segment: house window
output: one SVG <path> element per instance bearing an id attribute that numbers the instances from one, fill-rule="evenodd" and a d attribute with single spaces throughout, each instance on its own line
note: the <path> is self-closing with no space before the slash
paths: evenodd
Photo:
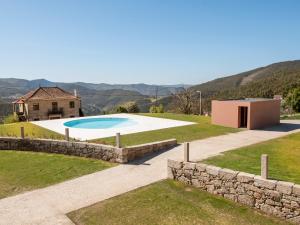
<path id="1" fill-rule="evenodd" d="M 39 109 L 39 104 L 38 103 L 34 103 L 33 105 L 33 109 L 34 111 L 38 111 Z"/>
<path id="2" fill-rule="evenodd" d="M 75 103 L 76 102 L 73 101 L 69 102 L 70 109 L 71 108 L 75 108 Z"/>

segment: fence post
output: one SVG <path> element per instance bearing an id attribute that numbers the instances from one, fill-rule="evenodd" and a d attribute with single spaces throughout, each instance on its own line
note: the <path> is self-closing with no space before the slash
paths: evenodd
<path id="1" fill-rule="evenodd" d="M 25 138 L 25 134 L 24 127 L 20 127 L 21 137 L 23 140 Z"/>
<path id="2" fill-rule="evenodd" d="M 116 133 L 116 138 L 115 136 L 116 140 L 115 138 L 116 147 L 118 148 L 121 148 L 121 137 L 120 133 Z"/>
<path id="3" fill-rule="evenodd" d="M 268 156 L 267 154 L 263 154 L 262 156 L 261 154 L 261 177 L 265 179 L 268 179 Z"/>
<path id="4" fill-rule="evenodd" d="M 69 141 L 69 128 L 65 128 L 65 140 L 68 141 Z"/>
<path id="5" fill-rule="evenodd" d="M 189 156 L 189 152 L 190 148 L 189 150 L 190 143 L 189 142 L 185 142 L 184 145 L 184 162 L 189 162 L 190 161 Z"/>

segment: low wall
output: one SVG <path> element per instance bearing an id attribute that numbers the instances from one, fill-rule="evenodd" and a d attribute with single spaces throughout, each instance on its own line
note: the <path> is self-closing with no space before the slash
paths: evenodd
<path id="1" fill-rule="evenodd" d="M 122 149 L 126 152 L 127 158 L 127 160 L 130 161 L 135 159 L 140 158 L 148 154 L 160 151 L 167 150 L 177 145 L 177 140 L 175 139 L 171 139 L 167 140 L 156 142 L 139 145 L 127 147 Z"/>
<path id="2" fill-rule="evenodd" d="M 181 162 L 170 160 L 168 162 L 168 177 L 199 188 L 214 194 L 219 195 L 239 203 L 244 204 L 262 211 L 270 215 L 276 216 L 294 223 L 300 224 L 300 185 L 292 184 L 294 183 L 272 180 L 267 180 L 255 175 L 242 172 L 225 169 L 200 163 Z"/>
<path id="3" fill-rule="evenodd" d="M 135 146 L 124 148 L 119 148 L 112 146 L 100 144 L 96 144 L 84 142 L 70 142 L 63 140 L 39 139 L 32 139 L 24 138 L 26 139 L 11 137 L 0 137 L 0 150 L 13 150 L 28 151 L 41 152 L 54 153 L 77 156 L 99 159 L 112 162 L 125 163 L 138 158 L 142 157 L 146 154 L 166 149 L 176 145 L 178 143 L 175 139 Z"/>

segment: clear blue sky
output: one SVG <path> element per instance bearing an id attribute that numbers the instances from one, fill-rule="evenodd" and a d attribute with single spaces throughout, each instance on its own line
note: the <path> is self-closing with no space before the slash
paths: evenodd
<path id="1" fill-rule="evenodd" d="M 0 77 L 14 77 L 30 79 L 44 78 L 54 81 L 60 81 L 71 82 L 76 81 L 118 83 L 145 83 L 168 84 L 183 83 L 196 84 L 222 76 L 236 73 L 275 62 L 289 60 L 300 59 L 300 0 L 293 0 L 250 0 L 246 1 L 242 0 L 194 0 L 109 0 L 105 1 L 95 0 L 50 0 L 46 1 L 40 0 L 0 0 Z"/>

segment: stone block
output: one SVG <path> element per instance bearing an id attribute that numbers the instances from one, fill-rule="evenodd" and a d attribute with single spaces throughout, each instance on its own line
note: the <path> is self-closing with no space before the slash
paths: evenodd
<path id="1" fill-rule="evenodd" d="M 297 217 L 293 217 L 287 220 L 289 221 L 289 222 L 297 224 L 300 224 L 300 216 L 295 216 Z"/>
<path id="2" fill-rule="evenodd" d="M 293 186 L 293 194 L 300 196 L 300 185 L 296 184 Z"/>
<path id="3" fill-rule="evenodd" d="M 238 195 L 238 202 L 249 206 L 253 207 L 255 203 L 255 199 L 251 196 L 247 195 Z"/>
<path id="4" fill-rule="evenodd" d="M 219 170 L 219 175 L 222 179 L 227 180 L 231 180 L 235 178 L 237 176 L 238 172 L 238 171 L 231 170 L 229 169 L 225 169 L 223 168 Z"/>
<path id="5" fill-rule="evenodd" d="M 216 176 L 220 175 L 219 174 L 219 172 L 221 168 L 220 167 L 210 166 L 210 165 L 206 167 L 206 172 L 211 175 Z"/>
<path id="6" fill-rule="evenodd" d="M 276 186 L 276 190 L 280 192 L 280 193 L 287 194 L 288 194 L 288 195 L 292 193 L 293 188 L 294 184 L 290 182 L 288 182 L 278 181 Z"/>
<path id="7" fill-rule="evenodd" d="M 255 175 L 247 173 L 241 172 L 239 172 L 237 176 L 237 181 L 244 183 L 248 183 L 252 181 L 254 181 L 254 179 Z"/>
<path id="8" fill-rule="evenodd" d="M 255 186 L 269 189 L 274 190 L 278 181 L 273 180 L 269 180 L 263 179 L 263 178 L 259 176 L 255 176 L 254 179 L 254 184 Z"/>
<path id="9" fill-rule="evenodd" d="M 224 194 L 224 197 L 233 201 L 237 200 L 236 199 L 236 196 L 233 194 Z"/>
<path id="10" fill-rule="evenodd" d="M 201 163 L 197 163 L 196 165 L 196 169 L 201 172 L 202 172 L 206 171 L 206 167 L 209 165 Z"/>
<path id="11" fill-rule="evenodd" d="M 269 215 L 273 215 L 273 213 L 274 207 L 266 204 L 262 204 L 264 205 L 261 205 L 260 209 L 265 213 Z"/>
<path id="12" fill-rule="evenodd" d="M 170 167 L 176 169 L 181 169 L 183 167 L 183 163 L 181 162 L 169 159 L 168 160 L 168 167 Z"/>
<path id="13" fill-rule="evenodd" d="M 211 193 L 213 193 L 215 189 L 214 186 L 215 185 L 207 185 L 206 187 L 208 192 Z"/>
<path id="14" fill-rule="evenodd" d="M 167 168 L 168 176 L 169 179 L 174 179 L 175 178 L 173 173 L 173 169 L 169 167 Z"/>
<path id="15" fill-rule="evenodd" d="M 188 162 L 184 162 L 183 165 L 183 169 L 186 170 L 194 170 L 196 167 L 196 163 Z"/>

